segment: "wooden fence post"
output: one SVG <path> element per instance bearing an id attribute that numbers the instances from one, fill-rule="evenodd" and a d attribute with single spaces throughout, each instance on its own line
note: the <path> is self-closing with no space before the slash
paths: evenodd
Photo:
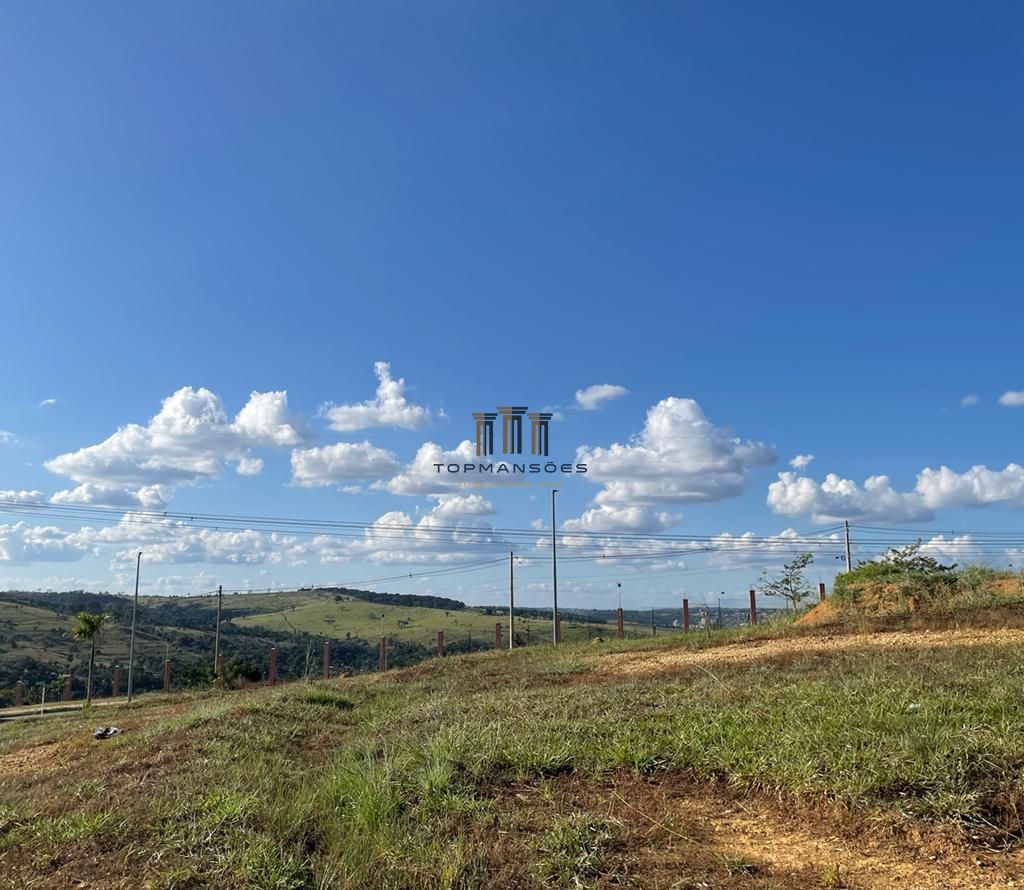
<path id="1" fill-rule="evenodd" d="M 499 621 L 495 626 L 495 649 L 502 649 L 502 626 Z"/>
<path id="2" fill-rule="evenodd" d="M 120 691 L 122 675 L 122 668 L 120 665 L 116 665 L 113 670 L 112 689 L 112 697 L 116 698 L 120 696 Z"/>
<path id="3" fill-rule="evenodd" d="M 20 679 L 16 684 L 14 694 L 14 705 L 18 707 L 22 706 L 24 702 L 24 683 Z"/>
<path id="4" fill-rule="evenodd" d="M 824 602 L 826 597 L 826 593 L 825 586 L 824 582 L 818 582 L 818 592 L 819 602 Z"/>
<path id="5" fill-rule="evenodd" d="M 684 598 L 682 602 L 682 607 L 683 629 L 684 633 L 688 633 L 689 629 L 689 614 L 688 599 Z"/>
<path id="6" fill-rule="evenodd" d="M 624 637 L 624 617 L 623 610 L 620 606 L 617 610 L 617 634 L 620 639 Z"/>
<path id="7" fill-rule="evenodd" d="M 444 631 L 437 631 L 436 650 L 436 655 L 442 658 L 445 654 Z"/>
<path id="8" fill-rule="evenodd" d="M 330 643 L 326 639 L 323 644 L 322 671 L 323 679 L 326 680 L 330 678 Z"/>
<path id="9" fill-rule="evenodd" d="M 169 692 L 171 687 L 171 661 L 167 658 L 164 663 L 163 682 L 163 692 Z"/>
<path id="10" fill-rule="evenodd" d="M 277 681 L 277 650 L 275 646 L 270 649 L 269 658 L 268 683 L 271 685 L 275 685 Z"/>
<path id="11" fill-rule="evenodd" d="M 384 672 L 387 668 L 387 644 L 386 637 L 381 637 L 379 643 L 379 664 L 378 662 L 379 671 Z"/>
<path id="12" fill-rule="evenodd" d="M 752 589 L 749 592 L 749 603 L 750 623 L 751 627 L 757 624 L 756 591 Z"/>
<path id="13" fill-rule="evenodd" d="M 66 702 L 71 700 L 72 694 L 72 676 L 70 673 L 65 675 L 63 692 L 62 696 L 62 700 Z"/>

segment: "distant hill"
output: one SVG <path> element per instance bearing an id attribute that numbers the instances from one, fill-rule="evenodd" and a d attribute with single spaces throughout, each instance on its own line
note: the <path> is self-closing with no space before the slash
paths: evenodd
<path id="1" fill-rule="evenodd" d="M 378 640 L 387 637 L 389 665 L 396 667 L 415 663 L 435 653 L 437 631 L 444 631 L 446 650 L 452 654 L 494 648 L 496 623 L 502 623 L 502 643 L 507 645 L 507 614 L 501 607 L 473 607 L 445 597 L 381 593 L 343 588 L 328 588 L 266 593 L 235 593 L 223 595 L 221 643 L 225 659 L 234 659 L 240 671 L 255 677 L 266 675 L 269 649 L 276 646 L 278 673 L 284 678 L 319 672 L 323 640 L 330 639 L 332 670 L 353 672 L 376 669 Z M 69 635 L 77 611 L 104 612 L 112 616 L 98 646 L 95 690 L 110 695 L 113 665 L 127 665 L 132 608 L 132 596 L 76 590 L 63 592 L 11 591 L 0 593 L 0 705 L 10 702 L 19 679 L 35 689 L 44 682 L 56 696 L 66 673 L 72 673 L 75 696 L 84 695 L 88 649 Z M 171 659 L 173 682 L 177 688 L 206 685 L 212 665 L 217 597 L 139 597 L 136 642 L 136 689 L 160 688 L 165 657 Z M 614 634 L 614 616 L 564 611 L 563 638 L 569 640 Z M 516 633 L 519 645 L 546 643 L 551 637 L 550 615 L 544 610 L 517 610 Z M 630 636 L 649 634 L 651 625 L 629 624 Z"/>

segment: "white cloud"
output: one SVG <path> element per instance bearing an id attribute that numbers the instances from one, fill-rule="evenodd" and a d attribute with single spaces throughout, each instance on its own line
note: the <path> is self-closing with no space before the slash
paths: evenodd
<path id="1" fill-rule="evenodd" d="M 595 410 L 610 400 L 628 395 L 628 390 L 624 387 L 618 385 L 604 384 L 597 384 L 576 391 L 575 396 L 577 404 L 584 410 Z"/>
<path id="2" fill-rule="evenodd" d="M 302 443 L 309 434 L 303 421 L 290 413 L 285 392 L 252 393 L 247 403 L 233 420 L 228 420 L 219 397 L 205 388 L 184 387 L 165 399 L 160 410 L 146 425 L 128 424 L 100 443 L 58 456 L 44 463 L 48 470 L 82 484 L 90 484 L 106 490 L 137 490 L 154 486 L 165 486 L 164 495 L 169 495 L 173 486 L 213 477 L 220 472 L 222 460 L 244 460 L 253 446 L 289 447 Z"/>
<path id="3" fill-rule="evenodd" d="M 45 499 L 43 492 L 36 490 L 0 490 L 0 501 L 14 501 L 32 503 L 43 503 Z"/>
<path id="4" fill-rule="evenodd" d="M 36 562 L 66 562 L 79 560 L 86 554 L 87 548 L 75 544 L 68 539 L 67 532 L 57 527 L 33 525 L 20 521 L 13 524 L 0 524 L 0 563 L 24 565 Z"/>
<path id="5" fill-rule="evenodd" d="M 727 532 L 714 536 L 709 545 L 714 550 L 708 562 L 719 568 L 725 569 L 754 564 L 764 565 L 766 554 L 779 556 L 779 563 L 798 553 L 809 552 L 817 558 L 824 548 L 830 566 L 832 556 L 827 554 L 841 542 L 837 533 L 812 541 L 801 535 L 794 529 L 789 527 L 774 535 L 766 538 L 749 531 L 737 536 Z"/>
<path id="6" fill-rule="evenodd" d="M 916 492 L 900 493 L 893 489 L 888 476 L 880 475 L 868 477 L 862 486 L 851 480 L 841 478 L 836 474 L 828 474 L 820 484 L 810 477 L 800 476 L 793 472 L 782 472 L 768 487 L 767 505 L 777 514 L 790 515 L 810 515 L 813 521 L 821 523 L 849 520 L 880 522 L 913 522 L 930 520 L 934 515 Z"/>
<path id="7" fill-rule="evenodd" d="M 815 455 L 811 454 L 798 454 L 789 461 L 790 466 L 798 470 L 804 469 L 815 459 Z"/>
<path id="8" fill-rule="evenodd" d="M 1006 391 L 998 399 L 999 404 L 1006 407 L 1017 407 L 1024 406 L 1024 391 Z"/>
<path id="9" fill-rule="evenodd" d="M 820 484 L 813 479 L 790 472 L 780 473 L 777 481 L 769 485 L 767 503 L 774 512 L 786 515 L 810 515 L 816 523 L 855 519 L 879 522 L 914 522 L 931 520 L 937 509 L 955 507 L 980 507 L 1002 503 L 1024 507 L 1024 467 L 1011 463 L 1001 470 L 992 470 L 983 465 L 975 465 L 960 474 L 944 465 L 937 469 L 925 468 L 918 474 L 913 491 L 900 492 L 893 490 L 888 476 L 880 475 L 869 477 L 861 487 L 855 482 L 829 473 Z"/>
<path id="10" fill-rule="evenodd" d="M 0 444 L 15 444 L 17 440 L 14 434 L 5 430 L 0 430 Z"/>
<path id="11" fill-rule="evenodd" d="M 933 508 L 964 506 L 982 506 L 998 503 L 1010 503 L 1024 507 L 1024 469 L 1020 465 L 1011 463 L 1002 470 L 991 470 L 983 465 L 976 465 L 961 474 L 942 465 L 939 469 L 924 468 L 918 476 L 915 489 L 927 506 Z"/>
<path id="12" fill-rule="evenodd" d="M 565 521 L 561 528 L 566 532 L 656 532 L 664 531 L 678 522 L 678 517 L 663 511 L 655 511 L 647 507 L 629 506 L 622 507 L 603 504 L 587 510 L 578 518 Z"/>
<path id="13" fill-rule="evenodd" d="M 616 443 L 607 448 L 584 446 L 577 450 L 577 461 L 589 464 L 586 479 L 604 484 L 594 501 L 598 504 L 622 508 L 717 501 L 743 493 L 751 468 L 771 464 L 776 459 L 773 449 L 764 443 L 736 438 L 726 429 L 715 426 L 707 420 L 698 403 L 691 399 L 668 397 L 649 409 L 643 431 L 626 445 Z"/>
<path id="14" fill-rule="evenodd" d="M 86 482 L 81 484 L 75 488 L 56 492 L 50 499 L 51 504 L 82 504 L 144 510 L 161 510 L 166 507 L 172 486 L 162 485 L 143 486 L 136 489 L 100 485 Z"/>
<path id="15" fill-rule="evenodd" d="M 409 495 L 426 495 L 453 490 L 462 484 L 463 477 L 459 474 L 438 473 L 434 464 L 463 464 L 476 461 L 474 444 L 468 440 L 464 440 L 454 450 L 446 451 L 438 443 L 426 442 L 421 445 L 412 461 L 396 475 L 386 482 L 375 483 L 374 488 L 382 488 L 394 494 Z"/>
<path id="16" fill-rule="evenodd" d="M 336 405 L 332 403 L 326 403 L 319 412 L 327 419 L 331 429 L 341 432 L 350 432 L 371 427 L 396 427 L 415 430 L 424 428 L 431 420 L 431 412 L 425 407 L 409 403 L 405 396 L 406 383 L 404 379 L 392 379 L 390 371 L 390 364 L 386 362 L 375 362 L 374 369 L 378 382 L 375 398 L 361 403 Z"/>
<path id="17" fill-rule="evenodd" d="M 962 565 L 968 562 L 974 562 L 978 546 L 978 542 L 969 534 L 954 536 L 948 539 L 940 534 L 923 543 L 920 548 L 921 555 L 929 556 L 945 564 L 957 563 Z"/>
<path id="18" fill-rule="evenodd" d="M 264 460 L 254 457 L 245 457 L 240 459 L 236 467 L 236 474 L 244 476 L 255 476 L 260 474 L 264 468 Z"/>
<path id="19" fill-rule="evenodd" d="M 434 494 L 430 496 L 438 502 L 431 512 L 436 517 L 453 517 L 477 515 L 490 515 L 496 512 L 492 503 L 481 495 L 473 493 L 468 495 L 460 494 Z"/>
<path id="20" fill-rule="evenodd" d="M 233 565 L 282 564 L 296 564 L 311 551 L 309 544 L 294 536 L 262 532 L 250 529 L 229 530 L 213 529 L 196 529 L 177 524 L 170 524 L 162 530 L 162 540 L 151 540 L 143 544 L 136 544 L 115 554 L 111 568 L 124 568 L 134 566 L 138 546 L 142 546 L 145 564 L 185 564 L 192 563 Z M 100 536 L 86 534 L 84 538 L 98 541 Z"/>
<path id="21" fill-rule="evenodd" d="M 49 407 L 57 404 L 58 400 L 55 398 L 45 398 L 38 403 L 38 407 Z"/>
<path id="22" fill-rule="evenodd" d="M 133 572 L 137 552 L 142 549 L 144 565 L 179 565 L 183 564 L 300 566 L 314 560 L 325 566 L 359 560 L 382 564 L 453 564 L 476 559 L 489 550 L 504 552 L 510 546 L 478 517 L 494 510 L 490 503 L 476 494 L 465 496 L 441 496 L 435 507 L 415 522 L 407 514 L 396 511 L 383 515 L 357 539 L 323 534 L 311 538 L 249 529 L 198 528 L 187 522 L 128 512 L 116 525 L 101 527 L 85 526 L 72 530 L 23 522 L 0 526 L 0 566 L 72 561 L 111 554 L 110 569 L 123 579 Z"/>
<path id="23" fill-rule="evenodd" d="M 971 407 L 978 404 L 979 398 L 976 394 L 968 394 L 961 398 L 960 403 L 960 407 Z"/>
<path id="24" fill-rule="evenodd" d="M 325 548 L 320 557 L 323 562 L 346 561 L 356 558 L 378 564 L 450 564 L 479 559 L 490 551 L 503 552 L 510 547 L 487 523 L 472 519 L 453 522 L 453 515 L 450 511 L 451 501 L 442 498 L 438 505 L 415 522 L 405 512 L 393 511 L 380 516 L 370 528 L 366 529 L 362 538 L 352 542 L 324 541 L 314 539 L 314 545 Z"/>
<path id="25" fill-rule="evenodd" d="M 344 442 L 322 447 L 292 450 L 291 459 L 293 484 L 304 487 L 328 486 L 351 480 L 372 480 L 390 477 L 398 471 L 399 464 L 394 454 L 365 441 L 361 443 L 350 443 Z"/>

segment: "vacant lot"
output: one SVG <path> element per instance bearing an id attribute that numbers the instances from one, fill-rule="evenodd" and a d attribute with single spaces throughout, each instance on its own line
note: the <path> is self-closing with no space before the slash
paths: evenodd
<path id="1" fill-rule="evenodd" d="M 1024 876 L 1017 850 L 1024 755 L 1024 656 L 1018 635 L 971 632 L 847 638 L 787 630 L 782 641 L 761 628 L 709 638 L 666 641 L 656 647 L 632 643 L 581 644 L 435 660 L 398 673 L 233 693 L 142 699 L 137 706 L 0 727 L 0 880 L 8 886 L 191 887 L 492 887 L 961 888 L 1021 886 Z M 126 730 L 110 741 L 94 742 L 88 730 L 102 719 Z"/>

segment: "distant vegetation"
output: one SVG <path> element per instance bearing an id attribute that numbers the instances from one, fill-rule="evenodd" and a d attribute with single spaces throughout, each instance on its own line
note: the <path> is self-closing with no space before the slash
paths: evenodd
<path id="1" fill-rule="evenodd" d="M 330 587 L 316 589 L 340 595 L 345 595 L 372 603 L 397 606 L 412 606 L 455 611 L 466 610 L 466 604 L 458 600 L 432 595 L 400 594 L 383 593 L 345 588 Z"/>

